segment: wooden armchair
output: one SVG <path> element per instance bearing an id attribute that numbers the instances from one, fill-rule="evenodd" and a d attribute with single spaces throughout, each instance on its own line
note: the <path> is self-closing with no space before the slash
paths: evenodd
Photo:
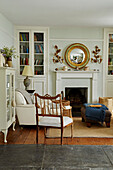
<path id="1" fill-rule="evenodd" d="M 71 125 L 71 137 L 73 137 L 73 120 L 71 115 L 67 116 L 69 115 L 64 116 L 63 114 L 64 110 L 71 109 L 68 107 L 67 109 L 63 106 L 61 98 L 61 94 L 56 95 L 55 97 L 51 97 L 51 96 L 47 94 L 44 96 L 40 96 L 39 94 L 35 93 L 35 97 L 36 115 L 37 128 L 36 137 L 36 141 L 38 144 L 38 137 L 39 127 L 44 127 L 44 135 L 46 138 L 46 132 L 47 128 L 56 128 L 61 129 L 61 143 L 62 145 L 63 137 L 63 129 L 68 126 Z"/>

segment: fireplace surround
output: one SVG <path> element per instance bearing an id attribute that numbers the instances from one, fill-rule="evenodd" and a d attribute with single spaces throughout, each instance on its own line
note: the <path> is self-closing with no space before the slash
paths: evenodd
<path id="1" fill-rule="evenodd" d="M 68 88 L 87 88 L 87 102 L 90 103 L 94 103 L 98 101 L 97 92 L 98 83 L 97 80 L 99 72 L 100 71 L 55 71 L 56 77 L 56 94 L 61 93 L 61 91 L 64 91 L 64 96 L 65 94 L 65 89 Z"/>

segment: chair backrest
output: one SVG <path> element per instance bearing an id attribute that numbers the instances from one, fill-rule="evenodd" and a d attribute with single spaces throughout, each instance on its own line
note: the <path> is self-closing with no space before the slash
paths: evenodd
<path id="1" fill-rule="evenodd" d="M 53 116 L 58 117 L 63 115 L 62 102 L 61 98 L 61 94 L 55 95 L 57 96 L 51 97 L 51 96 L 47 94 L 44 96 L 40 96 L 40 95 L 36 93 L 34 94 L 35 98 L 36 114 L 38 114 L 40 116 Z M 41 112 L 39 114 L 38 110 L 39 108 Z"/>

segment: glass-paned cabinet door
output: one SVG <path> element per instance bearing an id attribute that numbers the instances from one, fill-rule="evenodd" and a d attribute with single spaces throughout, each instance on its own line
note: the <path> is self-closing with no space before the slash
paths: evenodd
<path id="1" fill-rule="evenodd" d="M 6 97 L 7 102 L 6 100 L 7 106 L 7 123 L 10 119 L 10 75 L 7 75 L 6 78 L 6 89 L 7 99 Z"/>
<path id="2" fill-rule="evenodd" d="M 40 33 L 34 32 L 34 75 L 44 75 L 44 33 Z"/>
<path id="3" fill-rule="evenodd" d="M 11 74 L 11 117 L 14 117 L 15 112 L 14 111 L 14 105 L 15 97 L 14 94 L 15 96 L 14 89 L 15 91 L 14 86 L 14 76 L 15 75 Z"/>
<path id="4" fill-rule="evenodd" d="M 25 65 L 29 65 L 29 32 L 19 32 L 19 48 L 20 62 L 20 76 L 22 73 Z"/>
<path id="5" fill-rule="evenodd" d="M 109 37 L 108 42 L 109 40 L 108 45 L 108 75 L 113 75 L 113 34 L 109 34 Z"/>

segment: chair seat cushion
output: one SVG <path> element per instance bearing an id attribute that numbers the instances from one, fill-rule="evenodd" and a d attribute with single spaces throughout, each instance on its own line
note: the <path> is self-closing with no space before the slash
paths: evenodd
<path id="1" fill-rule="evenodd" d="M 50 126 L 57 127 L 61 127 L 61 121 L 60 117 L 48 117 L 50 116 L 46 117 L 47 116 L 44 117 L 40 116 L 39 123 L 40 126 Z M 72 123 L 73 121 L 73 119 L 69 117 L 65 116 L 63 116 L 63 127 L 67 126 L 67 125 Z"/>

